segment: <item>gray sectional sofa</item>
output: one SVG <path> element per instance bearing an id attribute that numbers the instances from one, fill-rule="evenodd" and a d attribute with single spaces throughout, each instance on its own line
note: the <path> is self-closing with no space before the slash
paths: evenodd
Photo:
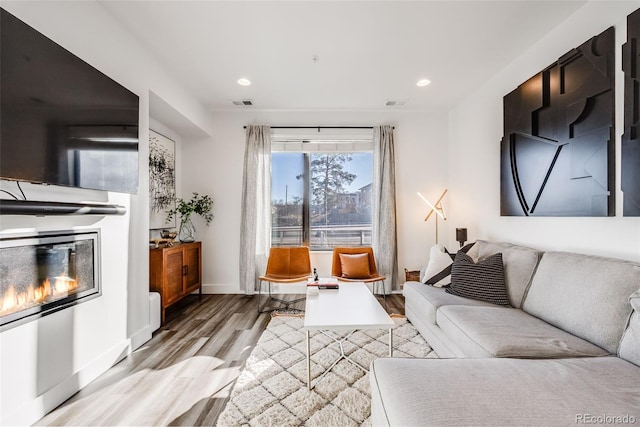
<path id="1" fill-rule="evenodd" d="M 613 259 L 562 252 L 544 252 L 513 244 L 478 241 L 468 254 L 477 259 L 483 259 L 497 252 L 502 253 L 506 284 L 511 307 L 505 307 L 448 294 L 442 289 L 415 282 L 405 282 L 404 289 L 406 315 L 439 355 L 441 359 L 376 359 L 371 366 L 372 422 L 373 426 L 470 426 L 535 425 L 546 426 L 602 423 L 640 425 L 640 264 Z"/>

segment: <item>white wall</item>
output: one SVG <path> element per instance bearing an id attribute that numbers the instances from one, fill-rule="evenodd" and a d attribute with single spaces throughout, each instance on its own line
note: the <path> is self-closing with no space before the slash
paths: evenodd
<path id="1" fill-rule="evenodd" d="M 423 222 L 427 207 L 416 195 L 417 191 L 434 198 L 445 188 L 447 177 L 448 140 L 447 117 L 445 113 L 357 112 L 262 112 L 249 110 L 245 112 L 214 113 L 214 132 L 211 138 L 194 141 L 182 146 L 182 183 L 180 189 L 181 195 L 187 195 L 194 191 L 210 194 L 214 199 L 214 220 L 208 228 L 197 218 L 198 239 L 203 241 L 203 279 L 205 292 L 241 293 L 239 286 L 239 249 L 242 172 L 245 141 L 245 131 L 242 126 L 252 124 L 266 124 L 274 126 L 299 125 L 337 125 L 366 126 L 388 124 L 395 126 L 399 268 L 403 277 L 403 267 L 417 268 L 425 264 L 429 247 L 434 243 L 434 224 Z M 320 275 L 329 275 L 331 263 L 328 253 L 313 253 L 312 264 L 318 267 Z"/>
<path id="2" fill-rule="evenodd" d="M 640 218 L 545 218 L 500 218 L 499 213 L 499 142 L 502 135 L 502 96 L 566 52 L 611 25 L 616 25 L 618 54 L 624 36 L 626 15 L 640 6 L 638 2 L 591 2 L 465 100 L 452 113 L 370 112 L 262 112 L 214 113 L 213 118 L 96 2 L 2 2 L 3 7 L 141 96 L 140 192 L 137 196 L 81 190 L 27 186 L 27 194 L 34 199 L 107 202 L 125 205 L 129 211 L 124 217 L 40 218 L 3 216 L 0 231 L 3 235 L 21 230 L 35 231 L 81 227 L 102 229 L 103 296 L 70 309 L 0 333 L 0 413 L 2 424 L 30 424 L 98 375 L 130 350 L 148 338 L 148 172 L 147 168 L 149 116 L 174 133 L 178 142 L 179 196 L 187 196 L 194 190 L 214 197 L 214 221 L 208 228 L 196 220 L 203 251 L 205 289 L 211 292 L 239 292 L 238 267 L 244 124 L 296 125 L 366 125 L 389 124 L 396 126 L 399 268 L 417 268 L 425 264 L 427 253 L 434 240 L 434 224 L 422 222 L 427 209 L 415 194 L 417 190 L 433 199 L 447 186 L 450 192 L 445 203 L 450 218 L 440 231 L 451 248 L 455 246 L 453 228 L 463 226 L 469 227 L 470 237 L 512 241 L 546 249 L 563 249 L 640 260 Z M 622 73 L 618 71 L 616 103 L 618 150 L 622 128 Z M 330 263 L 325 256 L 313 256 L 322 274 L 328 274 Z M 171 115 L 181 116 L 175 127 Z M 618 191 L 618 213 L 623 195 Z M 180 127 L 186 123 L 186 135 Z M 619 53 L 616 68 L 620 69 Z"/>
<path id="3" fill-rule="evenodd" d="M 469 227 L 470 239 L 479 238 L 519 243 L 546 250 L 563 250 L 617 257 L 640 262 L 640 218 L 622 218 L 622 194 L 620 190 L 620 137 L 623 131 L 623 74 L 621 70 L 621 46 L 626 38 L 626 16 L 640 6 L 639 1 L 615 2 L 597 2 L 590 2 L 525 52 L 453 110 L 450 117 L 451 150 L 450 165 L 450 178 L 453 204 L 449 212 L 456 222 Z M 617 176 L 616 180 L 617 216 L 605 218 L 560 218 L 500 217 L 500 140 L 502 136 L 502 97 L 565 53 L 613 25 L 616 32 L 616 124 Z"/>
<path id="4" fill-rule="evenodd" d="M 210 132 L 210 114 L 185 92 L 115 19 L 97 2 L 19 2 L 3 1 L 1 6 L 140 96 L 140 170 L 138 195 L 132 195 L 56 187 L 23 185 L 28 197 L 33 200 L 106 202 L 126 206 L 126 216 L 54 217 L 2 216 L 0 234 L 81 228 L 97 228 L 101 230 L 102 296 L 87 302 L 0 333 L 0 423 L 4 425 L 21 425 L 33 423 L 111 366 L 129 352 L 150 338 L 148 300 L 148 137 L 151 90 L 173 107 L 169 111 L 180 111 L 190 125 Z M 2 182 L 2 188 L 15 190 L 15 184 Z"/>

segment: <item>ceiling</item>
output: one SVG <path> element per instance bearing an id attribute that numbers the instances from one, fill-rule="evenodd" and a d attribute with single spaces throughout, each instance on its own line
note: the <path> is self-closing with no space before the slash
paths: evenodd
<path id="1" fill-rule="evenodd" d="M 585 1 L 308 1 L 105 1 L 99 2 L 134 35 L 186 89 L 210 110 L 264 109 L 269 110 L 370 110 L 398 109 L 420 111 L 449 108 L 458 102 L 583 5 Z M 234 106 L 232 100 L 248 100 L 253 101 L 254 106 Z M 252 85 L 244 87 L 236 84 L 240 77 L 250 78 Z M 431 84 L 425 87 L 415 86 L 420 78 L 430 78 Z M 385 106 L 390 99 L 405 105 Z"/>

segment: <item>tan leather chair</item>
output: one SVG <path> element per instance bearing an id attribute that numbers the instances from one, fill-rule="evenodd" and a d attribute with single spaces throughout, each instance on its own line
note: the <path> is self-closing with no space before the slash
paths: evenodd
<path id="1" fill-rule="evenodd" d="M 358 282 L 373 283 L 373 293 L 376 294 L 379 283 L 382 287 L 382 295 L 384 300 L 385 310 L 387 306 L 384 285 L 384 281 L 386 277 L 379 274 L 377 269 L 372 247 L 337 247 L 333 249 L 332 270 L 332 276 L 336 278 L 338 281 L 349 282 Z M 369 266 L 368 276 L 349 277 L 343 272 L 340 254 L 353 255 L 367 254 Z"/>
<path id="2" fill-rule="evenodd" d="M 259 277 L 258 302 L 258 312 L 273 311 L 275 308 L 264 310 L 269 300 L 273 300 L 285 304 L 287 309 L 291 304 L 304 300 L 305 297 L 293 300 L 286 300 L 275 298 L 271 296 L 271 283 L 279 283 L 284 284 L 305 281 L 311 276 L 311 265 L 309 252 L 309 248 L 304 246 L 296 247 L 271 247 L 266 270 L 264 275 Z M 262 282 L 268 282 L 268 292 L 269 298 L 262 308 L 260 305 Z"/>

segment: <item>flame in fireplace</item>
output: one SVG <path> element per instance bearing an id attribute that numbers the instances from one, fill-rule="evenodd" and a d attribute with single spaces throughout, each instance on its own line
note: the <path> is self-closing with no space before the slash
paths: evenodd
<path id="1" fill-rule="evenodd" d="M 78 286 L 77 277 L 76 280 L 64 275 L 53 278 L 53 285 L 48 277 L 40 285 L 36 287 L 31 284 L 22 292 L 17 291 L 15 285 L 9 285 L 5 292 L 0 297 L 0 317 L 9 314 L 35 306 L 40 305 L 51 299 L 60 299 L 68 296 L 71 291 L 75 290 Z"/>

